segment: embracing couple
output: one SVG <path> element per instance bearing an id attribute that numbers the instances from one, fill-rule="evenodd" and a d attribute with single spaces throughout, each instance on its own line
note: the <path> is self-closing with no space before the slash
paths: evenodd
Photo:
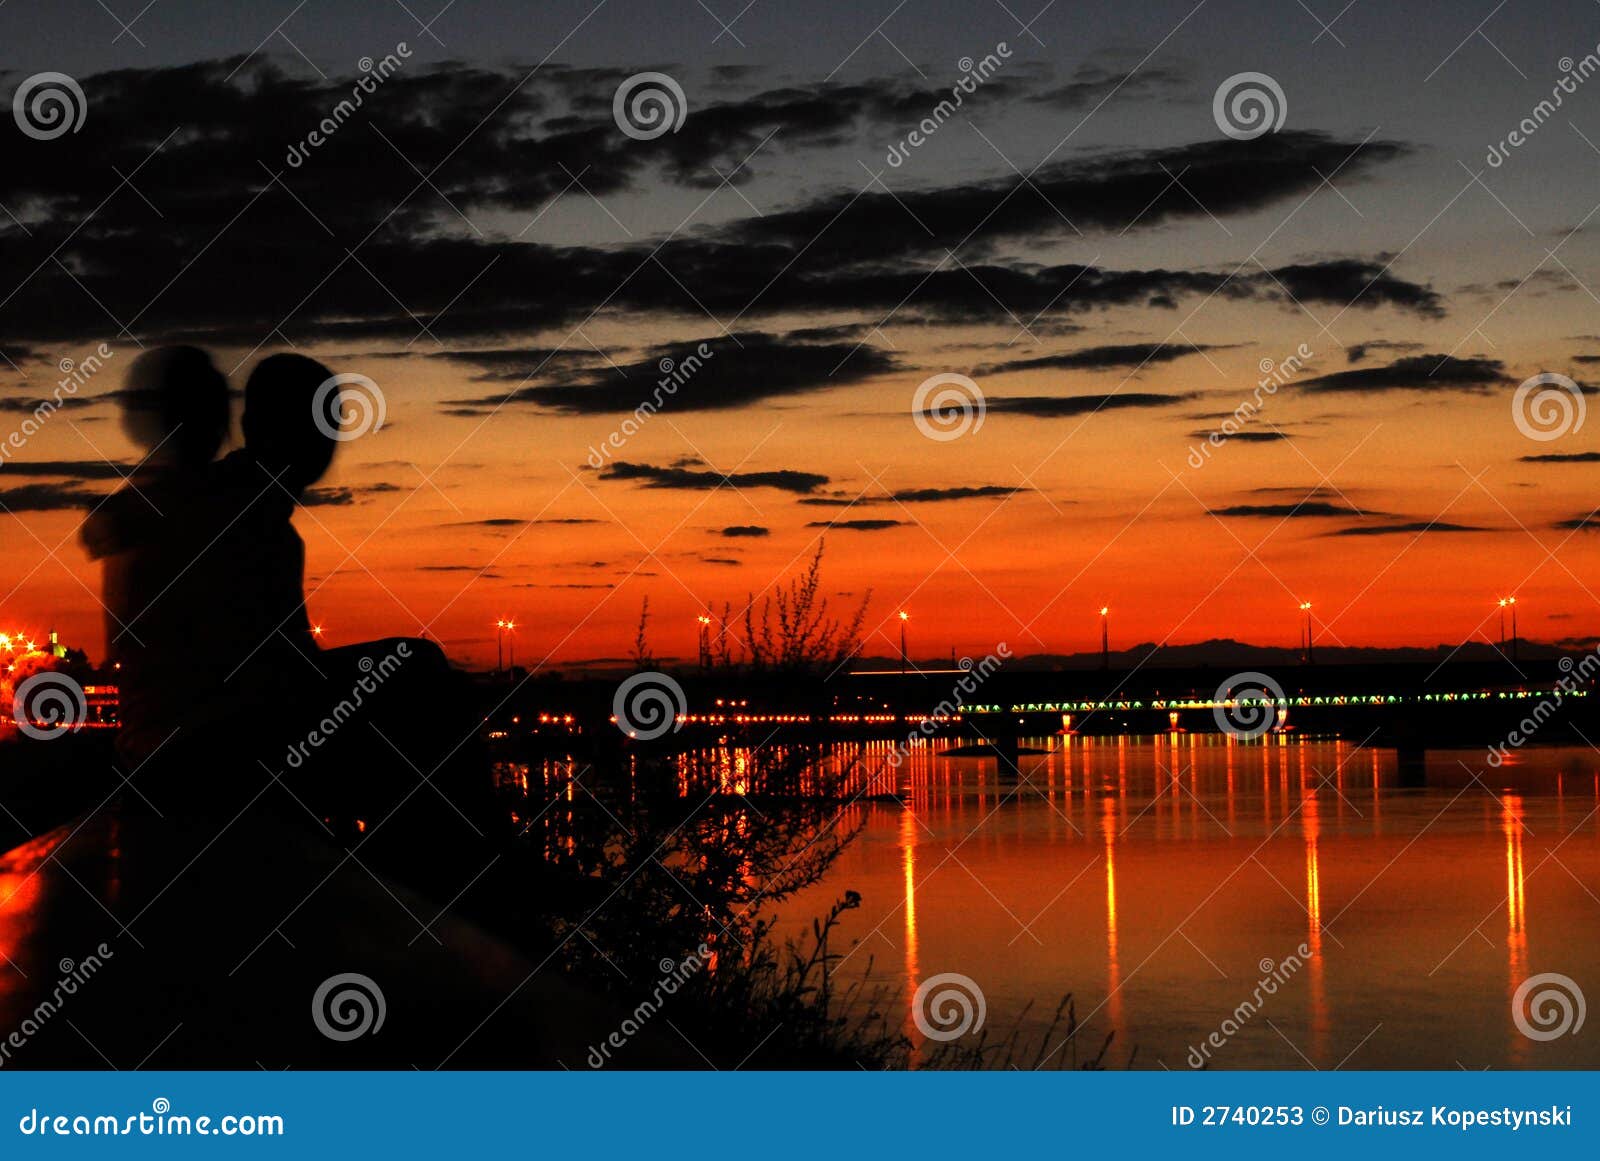
<path id="1" fill-rule="evenodd" d="M 242 446 L 218 458 L 232 428 L 229 384 L 207 353 L 194 347 L 178 346 L 144 352 L 131 367 L 120 399 L 125 432 L 144 454 L 122 488 L 99 505 L 82 527 L 90 557 L 102 562 L 107 641 L 120 686 L 122 727 L 117 746 L 128 778 L 140 770 L 139 787 L 171 787 L 191 810 L 238 811 L 271 781 L 280 781 L 301 809 L 334 835 L 361 833 L 386 821 L 395 844 L 425 843 L 442 794 L 467 826 L 482 836 L 491 823 L 490 779 L 460 685 L 437 646 L 421 639 L 390 639 L 334 650 L 321 649 L 304 604 L 305 549 L 290 517 L 332 463 L 340 432 L 332 371 L 304 355 L 276 354 L 257 363 L 243 388 Z"/>

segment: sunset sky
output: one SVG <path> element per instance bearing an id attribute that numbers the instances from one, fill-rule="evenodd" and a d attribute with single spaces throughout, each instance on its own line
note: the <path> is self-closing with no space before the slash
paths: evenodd
<path id="1" fill-rule="evenodd" d="M 573 2 L 416 4 L 276 0 L 238 8 L 169 0 L 139 5 L 16 0 L 0 8 L 5 93 L 42 71 L 68 74 L 86 98 L 79 131 L 40 141 L 0 121 L 0 443 L 75 362 L 108 345 L 106 366 L 0 464 L 0 622 L 103 649 L 96 572 L 76 540 L 83 514 L 135 459 L 109 395 L 140 348 L 178 340 L 208 347 L 238 384 L 262 355 L 293 348 L 378 384 L 385 425 L 348 443 L 297 523 L 307 543 L 309 606 L 330 644 L 425 631 L 462 662 L 493 663 L 496 618 L 516 618 L 518 662 L 564 664 L 626 655 L 646 596 L 657 655 L 693 659 L 699 608 L 762 593 L 827 538 L 828 587 L 847 606 L 872 589 L 868 652 L 898 649 L 897 609 L 908 608 L 915 655 L 1068 652 L 1099 647 L 1098 608 L 1112 606 L 1113 645 L 1229 637 L 1282 646 L 1296 640 L 1300 601 L 1313 601 L 1322 644 L 1401 645 L 1498 638 L 1497 597 L 1516 593 L 1525 637 L 1590 640 L 1600 631 L 1600 538 L 1578 525 L 1598 502 L 1600 416 L 1547 441 L 1523 434 L 1513 408 L 1518 384 L 1541 372 L 1592 380 L 1600 348 L 1600 73 L 1557 87 L 1600 43 L 1595 3 L 1117 3 L 1015 0 Z M 638 141 L 612 115 L 618 86 L 642 70 L 670 75 L 687 103 L 678 131 Z M 1284 93 L 1283 125 L 1246 141 L 1223 133 L 1212 104 L 1220 85 L 1244 72 L 1267 74 Z M 985 399 L 982 427 L 933 440 L 913 413 L 918 385 L 941 373 L 969 376 Z M 1251 422 L 1194 467 L 1190 455 L 1282 360 L 1311 353 Z M 711 355 L 619 449 L 592 455 L 655 390 L 663 358 L 679 363 L 703 342 Z M 992 53 L 999 67 L 920 146 L 903 144 L 965 73 Z M 321 144 L 304 145 L 372 60 L 399 64 Z"/>

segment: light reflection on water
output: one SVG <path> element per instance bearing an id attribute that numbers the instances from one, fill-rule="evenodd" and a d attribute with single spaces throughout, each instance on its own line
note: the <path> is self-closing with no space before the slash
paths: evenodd
<path id="1" fill-rule="evenodd" d="M 847 888 L 864 896 L 841 930 L 854 943 L 838 971 L 888 984 L 906 1013 L 905 1032 L 919 1041 L 908 1007 L 919 981 L 960 971 L 984 989 L 991 1038 L 1020 1026 L 1041 1032 L 1062 996 L 1072 992 L 1090 1044 L 1115 1033 L 1110 1062 L 1182 1069 L 1201 1062 L 1215 1068 L 1594 1067 L 1600 1064 L 1600 1025 L 1545 1043 L 1526 1039 L 1511 1020 L 1512 994 L 1533 973 L 1560 972 L 1600 999 L 1600 756 L 1585 748 L 1525 749 L 1499 770 L 1486 767 L 1483 751 L 1428 753 L 1425 788 L 1403 788 L 1394 752 L 1289 736 L 1246 745 L 1214 735 L 1181 733 L 1141 739 L 1058 737 L 1024 743 L 1046 752 L 1021 757 L 1022 778 L 1001 774 L 995 759 L 942 757 L 948 743 L 918 744 L 896 770 L 887 743 L 838 750 L 835 763 L 850 771 L 865 829 L 824 881 L 783 908 L 784 928 L 796 935 Z M 761 794 L 762 763 L 745 750 L 720 748 L 683 756 L 676 769 L 683 791 Z M 1276 973 L 1286 981 L 1247 1010 L 1263 978 Z M 547 765 L 533 775 L 563 782 L 572 770 Z"/>

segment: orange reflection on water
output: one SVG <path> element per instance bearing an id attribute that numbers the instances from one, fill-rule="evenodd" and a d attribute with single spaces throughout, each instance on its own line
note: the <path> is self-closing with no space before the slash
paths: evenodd
<path id="1" fill-rule="evenodd" d="M 915 870 L 916 820 L 909 808 L 902 811 L 900 830 L 900 840 L 903 856 L 904 881 L 905 963 L 907 985 L 908 1025 L 912 1022 L 914 1003 L 913 997 L 919 982 Z"/>
<path id="2" fill-rule="evenodd" d="M 1103 800 L 1101 830 L 1104 843 L 1104 856 L 1106 891 L 1106 903 L 1108 1014 L 1118 1040 L 1125 1043 L 1127 1039 L 1123 1003 L 1118 931 L 1115 844 L 1117 836 L 1116 813 L 1116 802 L 1109 797 Z"/>
<path id="3" fill-rule="evenodd" d="M 1319 844 L 1321 829 L 1319 802 L 1315 788 L 1303 788 L 1301 815 L 1305 846 L 1306 882 L 1306 905 L 1308 928 L 1307 946 L 1311 952 L 1308 965 L 1310 997 L 1311 1052 L 1314 1059 L 1321 1059 L 1326 1055 L 1330 1018 L 1326 999 L 1322 948 L 1321 895 Z"/>
<path id="4" fill-rule="evenodd" d="M 1505 837 L 1508 970 L 1509 974 L 1508 991 L 1512 994 L 1528 974 L 1528 939 L 1526 923 L 1525 879 L 1523 858 L 1524 804 L 1520 795 L 1507 793 L 1501 796 L 1501 815 L 1502 831 Z"/>

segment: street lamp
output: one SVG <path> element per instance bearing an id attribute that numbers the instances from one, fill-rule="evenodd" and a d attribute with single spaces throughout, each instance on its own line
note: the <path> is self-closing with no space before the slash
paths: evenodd
<path id="1" fill-rule="evenodd" d="M 1098 610 L 1101 618 L 1102 656 L 1102 668 L 1109 670 L 1109 648 L 1108 625 L 1109 607 L 1103 606 Z"/>
<path id="2" fill-rule="evenodd" d="M 1313 660 L 1313 624 L 1311 612 L 1312 604 L 1308 601 L 1303 601 L 1299 606 L 1304 615 L 1304 659 L 1309 665 Z"/>
<path id="3" fill-rule="evenodd" d="M 900 645 L 902 674 L 906 673 L 909 668 L 906 632 L 907 634 L 906 623 L 909 619 L 909 613 L 903 610 L 897 614 L 900 621 Z"/>
<path id="4" fill-rule="evenodd" d="M 505 629 L 507 636 L 507 653 L 508 669 L 514 669 L 515 665 L 514 658 L 514 631 L 516 627 L 515 622 L 508 619 L 505 623 Z"/>
<path id="5" fill-rule="evenodd" d="M 1517 602 L 1517 597 L 1513 596 L 1507 599 L 1511 612 L 1511 660 L 1516 663 L 1518 655 Z"/>
<path id="6" fill-rule="evenodd" d="M 699 626 L 699 665 L 703 670 L 709 668 L 710 660 L 709 628 L 712 622 L 710 617 L 702 614 L 697 616 L 696 620 Z"/>
<path id="7" fill-rule="evenodd" d="M 497 638 L 497 672 L 504 672 L 504 634 L 508 623 L 504 618 L 496 620 Z"/>

